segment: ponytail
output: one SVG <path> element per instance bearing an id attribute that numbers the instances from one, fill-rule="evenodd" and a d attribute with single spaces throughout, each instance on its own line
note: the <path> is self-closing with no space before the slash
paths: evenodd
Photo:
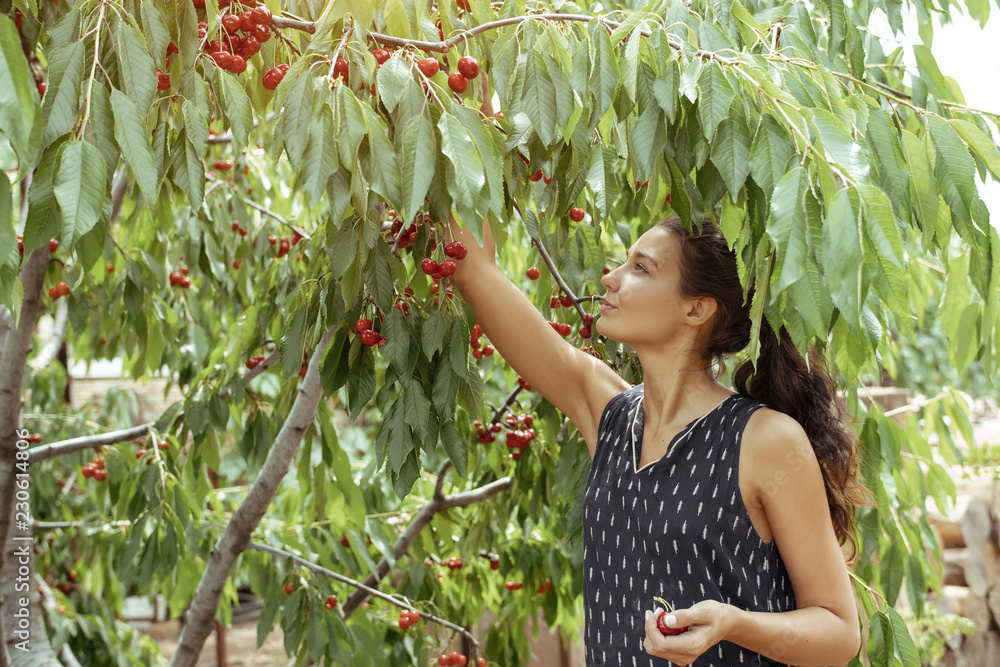
<path id="1" fill-rule="evenodd" d="M 769 408 L 789 415 L 801 425 L 807 435 L 821 467 L 832 522 L 839 542 L 850 546 L 850 561 L 857 557 L 857 546 L 854 537 L 855 506 L 867 503 L 867 496 L 857 478 L 858 458 L 857 436 L 848 426 L 845 406 L 837 394 L 835 384 L 826 370 L 825 358 L 815 347 L 809 346 L 808 363 L 795 346 L 783 325 L 778 336 L 764 317 L 761 324 L 759 356 L 755 370 L 752 360 L 744 361 L 733 373 L 733 383 L 737 392 L 766 404 Z"/>

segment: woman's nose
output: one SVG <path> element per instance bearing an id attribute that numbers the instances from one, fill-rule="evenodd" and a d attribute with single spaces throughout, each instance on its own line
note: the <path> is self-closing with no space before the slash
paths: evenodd
<path id="1" fill-rule="evenodd" d="M 607 291 L 616 291 L 618 287 L 618 276 L 617 278 L 618 271 L 621 267 L 620 266 L 601 277 L 601 283 Z"/>

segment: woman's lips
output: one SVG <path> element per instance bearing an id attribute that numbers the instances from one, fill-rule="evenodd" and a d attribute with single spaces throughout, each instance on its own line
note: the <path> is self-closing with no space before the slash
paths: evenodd
<path id="1" fill-rule="evenodd" d="M 602 314 L 606 314 L 616 309 L 617 307 L 612 305 L 605 301 L 601 306 L 600 311 Z"/>

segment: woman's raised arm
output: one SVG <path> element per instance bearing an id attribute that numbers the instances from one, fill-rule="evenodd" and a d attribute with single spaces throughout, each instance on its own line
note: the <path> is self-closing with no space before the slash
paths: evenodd
<path id="1" fill-rule="evenodd" d="M 562 412 L 577 426 L 593 457 L 596 444 L 597 428 L 604 408 L 612 397 L 630 386 L 602 361 L 574 347 L 556 333 L 532 303 L 497 267 L 495 256 L 496 250 L 488 219 L 484 221 L 483 246 L 477 243 L 471 232 L 461 227 L 451 218 L 449 223 L 452 239 L 464 242 L 469 252 L 460 263 L 453 279 L 463 298 L 474 309 L 479 324 L 493 345 L 513 369 Z"/>

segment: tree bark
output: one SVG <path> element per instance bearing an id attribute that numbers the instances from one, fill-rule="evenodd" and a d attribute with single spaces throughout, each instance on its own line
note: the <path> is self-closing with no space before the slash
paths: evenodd
<path id="1" fill-rule="evenodd" d="M 193 667 L 198 659 L 205 641 L 214 627 L 215 616 L 224 586 L 238 557 L 246 548 L 253 531 L 259 524 L 285 475 L 306 431 L 312 422 L 322 394 L 319 375 L 319 363 L 334 333 L 331 329 L 324 336 L 310 357 L 307 372 L 287 419 L 278 434 L 260 473 L 244 500 L 234 513 L 224 533 L 210 555 L 207 566 L 189 608 L 189 615 L 170 665 L 174 667 Z"/>
<path id="2" fill-rule="evenodd" d="M 16 488 L 13 482 L 16 478 L 17 430 L 21 422 L 23 381 L 34 330 L 43 305 L 41 298 L 45 274 L 50 255 L 47 246 L 34 251 L 23 265 L 20 276 L 24 289 L 24 297 L 16 326 L 8 335 L 0 359 L 0 478 L 3 482 L 0 487 L 0 570 L 4 578 L 0 585 L 0 618 L 4 619 L 0 629 L 0 667 L 9 665 L 6 650 L 9 640 L 5 626 L 13 611 L 7 608 L 5 596 L 8 590 L 13 593 L 13 583 L 7 580 L 8 546 L 13 544 L 11 533 Z"/>

